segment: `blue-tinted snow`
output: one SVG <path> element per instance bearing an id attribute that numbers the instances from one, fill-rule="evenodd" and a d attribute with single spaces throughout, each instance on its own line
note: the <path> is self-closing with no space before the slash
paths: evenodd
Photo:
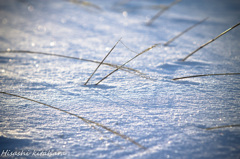
<path id="1" fill-rule="evenodd" d="M 199 74 L 234 72 L 240 72 L 240 47 L 239 43 L 240 29 L 236 28 L 192 56 L 185 62 L 178 61 L 204 43 L 213 38 L 228 28 L 239 22 L 240 14 L 240 2 L 236 0 L 225 1 L 213 0 L 204 0 L 200 1 L 184 0 L 168 10 L 149 27 L 144 24 L 159 11 L 148 8 L 159 4 L 168 5 L 170 1 L 131 1 L 124 5 L 117 5 L 119 1 L 93 0 L 89 1 L 99 6 L 102 10 L 74 4 L 64 0 L 50 1 L 9 0 L 0 2 L 0 50 L 26 50 L 48 52 L 101 61 L 114 44 L 122 37 L 122 41 L 134 51 L 139 52 L 157 43 L 164 43 L 188 27 L 206 17 L 210 18 L 166 47 L 157 47 L 140 56 L 127 65 L 144 73 L 157 80 L 152 81 L 121 71 L 114 74 L 97 86 L 92 85 L 114 69 L 107 66 L 101 66 L 92 79 L 89 86 L 82 86 L 97 66 L 97 64 L 69 59 L 32 54 L 8 53 L 0 54 L 0 69 L 1 91 L 23 96 L 63 109 L 107 126 L 130 137 L 148 149 L 142 151 L 134 144 L 104 130 L 100 133 L 79 119 L 64 113 L 33 102 L 0 93 L 0 136 L 1 151 L 8 149 L 12 150 L 37 151 L 45 150 L 64 151 L 67 155 L 54 157 L 71 158 L 184 158 L 240 158 L 240 127 L 225 128 L 208 131 L 203 128 L 219 126 L 240 124 L 240 76 L 211 76 L 174 81 L 170 79 L 177 77 Z M 105 62 L 121 65 L 136 54 L 119 43 Z"/>

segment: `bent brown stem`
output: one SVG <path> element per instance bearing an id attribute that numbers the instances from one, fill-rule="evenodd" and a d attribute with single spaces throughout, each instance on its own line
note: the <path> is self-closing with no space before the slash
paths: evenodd
<path id="1" fill-rule="evenodd" d="M 231 30 L 240 25 L 240 23 L 239 23 L 230 28 L 226 30 L 220 34 L 216 37 L 204 44 L 199 47 L 195 50 L 189 54 L 184 58 L 180 61 L 184 61 L 194 54 L 198 51 L 203 48 L 217 39 Z"/>
<path id="2" fill-rule="evenodd" d="M 103 128 L 104 129 L 120 137 L 125 140 L 129 141 L 137 146 L 142 149 L 146 149 L 145 147 L 138 143 L 134 140 L 129 137 L 118 132 L 109 128 L 106 126 L 102 125 L 102 124 L 85 118 L 73 113 L 67 111 L 50 105 L 34 100 L 29 98 L 18 95 L 5 92 L 0 92 L 0 93 L 16 97 L 30 101 L 43 105 L 48 107 L 65 113 L 76 117 L 80 119 L 84 122 L 88 124 L 95 129 L 97 128 L 95 127 L 96 126 Z M 94 124 L 95 125 L 94 127 L 92 124 Z"/>
<path id="3" fill-rule="evenodd" d="M 211 76 L 224 75 L 240 75 L 240 73 L 221 73 L 217 74 L 208 74 L 198 75 L 188 76 L 171 79 L 174 80 L 179 80 L 189 78 L 201 77 L 206 76 Z"/>

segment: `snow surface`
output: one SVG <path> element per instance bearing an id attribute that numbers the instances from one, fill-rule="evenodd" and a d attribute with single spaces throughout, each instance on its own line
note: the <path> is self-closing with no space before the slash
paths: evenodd
<path id="1" fill-rule="evenodd" d="M 102 132 L 97 131 L 81 120 L 75 117 L 37 103 L 0 93 L 0 150 L 2 155 L 3 150 L 32 152 L 37 151 L 53 151 L 67 153 L 62 156 L 52 156 L 48 158 L 146 158 L 172 159 L 213 158 L 240 158 L 240 127 L 232 127 L 210 130 L 203 129 L 218 126 L 240 124 L 240 76 L 210 76 L 173 81 L 172 78 L 190 75 L 216 73 L 240 72 L 240 56 L 239 51 L 240 29 L 236 28 L 201 50 L 184 62 L 179 61 L 196 48 L 240 21 L 240 0 L 184 0 L 168 10 L 150 26 L 146 26 L 146 22 L 159 11 L 150 7 L 160 4 L 167 5 L 173 1 L 161 0 L 133 0 L 121 6 L 117 0 L 91 0 L 90 2 L 99 6 L 101 10 L 88 6 L 80 5 L 62 0 L 49 1 L 11 0 L 0 0 L 0 50 L 25 50 L 47 52 L 101 61 L 107 53 L 121 37 L 124 44 L 138 53 L 156 43 L 164 43 L 182 31 L 206 17 L 210 18 L 165 47 L 156 47 L 130 62 L 127 66 L 138 70 L 157 80 L 145 79 L 121 70 L 117 71 L 98 86 L 93 85 L 99 80 L 112 71 L 114 68 L 102 65 L 90 81 L 88 86 L 83 85 L 97 66 L 96 63 L 87 62 L 64 58 L 33 54 L 15 53 L 0 53 L 0 91 L 15 94 L 39 101 L 73 113 L 85 118 L 102 124 L 133 139 L 148 149 L 144 151 L 129 141 L 123 139 L 99 127 Z M 136 54 L 119 43 L 105 62 L 121 65 Z M 21 156 L 25 158 L 47 158 L 46 156 Z"/>

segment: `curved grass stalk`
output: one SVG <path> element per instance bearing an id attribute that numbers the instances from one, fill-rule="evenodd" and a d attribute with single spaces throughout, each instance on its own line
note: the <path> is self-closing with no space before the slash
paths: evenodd
<path id="1" fill-rule="evenodd" d="M 181 1 L 182 0 L 176 0 L 169 5 L 162 9 L 148 21 L 146 25 L 150 26 L 148 25 L 150 25 L 160 16 L 167 10 L 173 6 Z"/>
<path id="2" fill-rule="evenodd" d="M 217 39 L 231 30 L 240 25 L 240 23 L 237 24 L 230 28 L 226 30 L 220 34 L 216 37 L 204 44 L 199 47 L 195 50 L 189 54 L 184 58 L 180 61 L 185 61 L 187 59 L 195 53 L 206 46 L 211 43 Z"/>
<path id="3" fill-rule="evenodd" d="M 204 129 L 206 130 L 211 130 L 225 128 L 229 128 L 236 127 L 240 127 L 240 124 L 235 124 L 237 125 L 229 125 L 219 126 L 207 128 Z"/>
<path id="4" fill-rule="evenodd" d="M 84 122 L 89 125 L 93 128 L 97 130 L 99 130 L 95 127 L 97 126 L 106 130 L 109 132 L 110 132 L 116 135 L 117 136 L 118 136 L 125 140 L 129 141 L 135 145 L 142 149 L 146 149 L 145 147 L 138 143 L 136 141 L 129 137 L 116 131 L 112 129 L 107 127 L 108 126 L 102 125 L 102 124 L 85 118 L 78 115 L 62 109 L 46 104 L 29 98 L 18 95 L 5 92 L 0 92 L 0 93 L 16 97 L 23 99 L 40 104 L 56 110 L 63 112 L 72 116 L 74 116 L 80 119 Z"/>
<path id="5" fill-rule="evenodd" d="M 211 76 L 224 75 L 240 75 L 240 73 L 221 73 L 217 74 L 206 74 L 198 75 L 188 76 L 171 79 L 174 80 L 179 80 L 189 78 L 201 77 L 206 76 Z"/>
<path id="6" fill-rule="evenodd" d="M 21 53 L 34 54 L 38 54 L 50 56 L 53 56 L 65 58 L 73 59 L 82 61 L 95 63 L 100 64 L 101 62 L 95 60 L 91 60 L 82 58 L 75 57 L 63 55 L 50 53 L 40 52 L 31 51 L 23 50 L 11 50 L 9 51 L 0 51 L 0 53 Z M 127 67 L 122 67 L 121 70 L 122 70 L 135 75 L 140 75 L 138 76 L 143 77 L 145 74 L 135 69 Z M 120 67 L 119 66 L 114 64 L 106 63 L 101 63 L 104 65 L 116 68 Z"/>
<path id="7" fill-rule="evenodd" d="M 121 44 L 130 51 L 137 54 L 137 52 L 131 49 L 124 43 L 122 42 L 124 41 L 120 40 Z"/>

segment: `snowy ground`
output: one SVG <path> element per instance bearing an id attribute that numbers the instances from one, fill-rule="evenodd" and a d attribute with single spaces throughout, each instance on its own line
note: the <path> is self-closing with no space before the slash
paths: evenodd
<path id="1" fill-rule="evenodd" d="M 37 156 L 32 153 L 39 152 L 61 152 L 63 155 L 54 155 L 49 158 L 161 158 L 181 158 L 185 159 L 200 158 L 240 158 L 240 127 L 229 127 L 210 130 L 204 129 L 211 127 L 240 124 L 240 75 L 202 77 L 173 81 L 172 78 L 190 75 L 215 73 L 240 72 L 240 56 L 239 52 L 240 28 L 236 28 L 190 57 L 186 62 L 179 61 L 192 51 L 230 27 L 238 23 L 240 19 L 240 0 L 203 0 L 199 1 L 183 0 L 168 10 L 161 16 L 155 20 L 151 26 L 147 26 L 146 22 L 160 10 L 151 8 L 160 4 L 168 5 L 173 1 L 161 0 L 147 0 L 131 1 L 123 5 L 118 4 L 119 0 L 91 0 L 90 2 L 99 6 L 101 10 L 88 6 L 79 5 L 63 0 L 50 1 L 10 0 L 0 0 L 0 50 L 23 50 L 47 52 L 101 61 L 108 52 L 121 37 L 124 44 L 138 53 L 156 43 L 164 43 L 182 31 L 206 17 L 209 19 L 188 32 L 166 47 L 155 47 L 126 65 L 145 73 L 156 81 L 152 81 L 120 70 L 105 80 L 98 86 L 93 85 L 115 68 L 102 65 L 90 81 L 87 87 L 83 85 L 97 66 L 96 63 L 87 62 L 64 58 L 33 54 L 17 53 L 0 53 L 0 91 L 18 95 L 42 102 L 99 123 L 131 138 L 148 149 L 144 150 L 131 142 L 101 128 L 97 130 L 87 124 L 80 119 L 73 116 L 34 102 L 0 93 L 0 157 L 6 157 L 3 152 L 28 152 L 32 155 L 22 155 L 23 158 L 47 158 L 47 155 Z M 120 42 L 105 62 L 121 65 L 136 54 L 128 49 Z"/>

